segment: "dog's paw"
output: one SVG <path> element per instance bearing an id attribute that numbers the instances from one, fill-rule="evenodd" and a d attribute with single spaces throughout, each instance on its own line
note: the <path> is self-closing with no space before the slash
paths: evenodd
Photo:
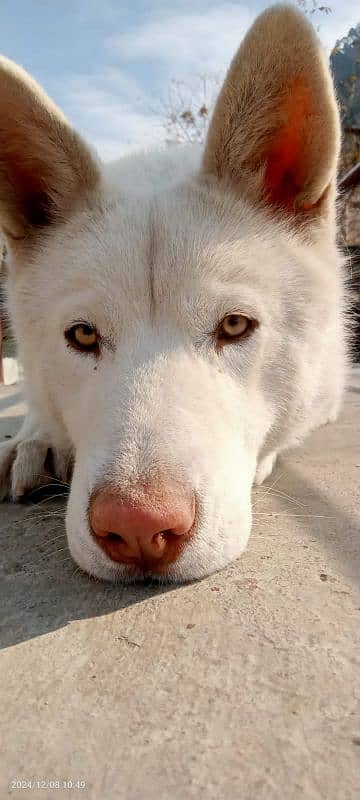
<path id="1" fill-rule="evenodd" d="M 9 441 L 0 443 L 0 501 L 4 500 L 9 494 L 11 470 L 15 455 L 13 442 Z"/>
<path id="2" fill-rule="evenodd" d="M 261 485 L 272 472 L 276 462 L 277 456 L 277 452 L 269 454 L 263 459 L 258 464 L 254 481 L 255 485 Z"/>
<path id="3" fill-rule="evenodd" d="M 11 440 L 0 444 L 0 500 L 9 499 L 16 501 L 33 490 L 51 484 L 55 480 L 68 483 L 71 469 L 71 458 L 68 450 L 50 448 L 49 441 L 36 437 L 22 438 L 18 436 Z"/>

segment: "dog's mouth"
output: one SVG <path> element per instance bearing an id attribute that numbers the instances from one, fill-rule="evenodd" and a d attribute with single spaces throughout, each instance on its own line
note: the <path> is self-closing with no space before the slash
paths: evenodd
<path id="1" fill-rule="evenodd" d="M 174 582 L 175 578 L 171 569 L 164 567 L 160 568 L 144 563 L 143 567 L 136 564 L 125 565 L 125 569 L 121 576 L 121 582 L 138 583 L 145 585 L 157 585 L 165 583 L 170 583 Z"/>

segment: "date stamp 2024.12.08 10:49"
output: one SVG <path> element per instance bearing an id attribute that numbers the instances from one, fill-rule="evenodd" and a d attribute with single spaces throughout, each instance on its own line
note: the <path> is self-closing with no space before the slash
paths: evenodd
<path id="1" fill-rule="evenodd" d="M 72 779 L 68 778 L 38 779 L 18 779 L 14 778 L 9 783 L 9 791 L 20 790 L 28 791 L 35 790 L 50 790 L 54 791 L 61 790 L 81 791 L 86 789 L 86 780 L 77 778 Z"/>

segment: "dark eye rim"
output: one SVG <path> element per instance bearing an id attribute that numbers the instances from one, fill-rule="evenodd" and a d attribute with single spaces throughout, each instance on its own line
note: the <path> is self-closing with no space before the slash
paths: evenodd
<path id="1" fill-rule="evenodd" d="M 230 344 L 236 344 L 242 340 L 248 339 L 259 325 L 259 321 L 241 312 L 231 312 L 223 317 L 215 330 L 215 335 L 216 343 L 218 348 Z M 225 320 L 232 316 L 245 317 L 249 323 L 246 328 L 242 333 L 235 335 L 228 334 L 222 327 Z"/>
<path id="2" fill-rule="evenodd" d="M 85 321 L 79 321 L 75 322 L 64 331 L 64 335 L 68 347 L 76 351 L 81 354 L 98 356 L 100 353 L 100 347 L 101 339 L 96 327 Z M 89 332 L 96 334 L 96 342 L 88 347 L 80 344 L 75 337 L 75 330 L 79 328 L 89 328 Z"/>

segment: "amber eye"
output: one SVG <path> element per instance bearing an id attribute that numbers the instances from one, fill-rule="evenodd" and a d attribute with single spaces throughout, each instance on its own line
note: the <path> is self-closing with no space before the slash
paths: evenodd
<path id="1" fill-rule="evenodd" d="M 256 322 L 241 314 L 231 314 L 224 317 L 224 318 L 218 327 L 216 333 L 216 337 L 219 344 L 234 341 L 250 334 L 256 325 Z"/>
<path id="2" fill-rule="evenodd" d="M 77 323 L 67 330 L 65 332 L 65 337 L 69 345 L 70 346 L 80 351 L 89 353 L 98 354 L 99 352 L 99 335 L 94 327 L 85 323 Z"/>

